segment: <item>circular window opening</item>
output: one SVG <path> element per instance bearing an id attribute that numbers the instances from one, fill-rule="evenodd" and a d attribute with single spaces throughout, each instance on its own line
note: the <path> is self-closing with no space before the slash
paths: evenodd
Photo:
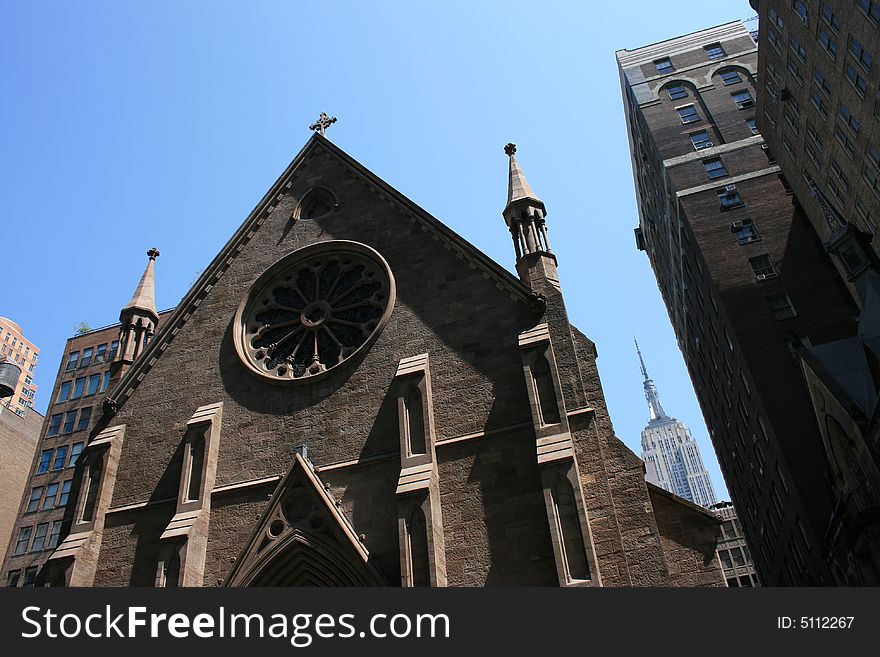
<path id="1" fill-rule="evenodd" d="M 372 248 L 356 242 L 329 240 L 297 250 L 272 265 L 255 283 L 237 310 L 234 326 L 236 352 L 250 371 L 274 382 L 293 382 L 310 380 L 340 365 L 374 341 L 390 317 L 396 294 L 393 276 L 384 258 Z"/>

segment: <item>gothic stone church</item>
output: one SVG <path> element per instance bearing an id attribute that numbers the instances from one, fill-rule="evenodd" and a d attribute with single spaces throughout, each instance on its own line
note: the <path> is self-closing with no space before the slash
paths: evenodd
<path id="1" fill-rule="evenodd" d="M 76 472 L 64 538 L 40 574 L 45 582 L 61 586 L 479 586 L 502 585 L 591 586 L 724 585 L 715 550 L 719 523 L 709 513 L 645 482 L 642 462 L 614 435 L 597 373 L 595 345 L 569 322 L 545 223 L 546 208 L 531 190 L 509 144 L 509 191 L 503 214 L 516 255 L 517 278 L 316 132 L 170 315 L 160 325 L 153 296 L 154 251 L 133 300 L 121 313 L 120 345 L 109 394 Z"/>

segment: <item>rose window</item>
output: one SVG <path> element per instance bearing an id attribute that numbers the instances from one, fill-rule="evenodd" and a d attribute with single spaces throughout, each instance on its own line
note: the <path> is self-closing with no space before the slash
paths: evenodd
<path id="1" fill-rule="evenodd" d="M 395 297 L 394 279 L 384 259 L 373 248 L 354 242 L 333 241 L 320 243 L 297 250 L 276 263 L 257 280 L 236 315 L 236 350 L 252 371 L 276 381 L 302 381 L 321 374 L 341 364 L 375 339 L 390 316 Z"/>

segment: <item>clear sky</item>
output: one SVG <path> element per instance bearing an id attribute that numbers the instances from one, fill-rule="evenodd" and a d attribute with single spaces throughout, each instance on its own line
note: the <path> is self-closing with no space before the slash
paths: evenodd
<path id="1" fill-rule="evenodd" d="M 339 118 L 327 137 L 512 272 L 515 256 L 501 214 L 506 197 L 507 160 L 502 147 L 511 140 L 532 187 L 548 207 L 548 224 L 571 320 L 597 343 L 602 380 L 617 434 L 636 452 L 647 414 L 632 336 L 636 334 L 667 411 L 688 423 L 700 444 L 720 499 L 728 497 L 696 399 L 646 255 L 635 248 L 633 233 L 637 217 L 615 53 L 754 14 L 746 0 L 711 2 L 406 2 L 82 1 L 2 0 L 0 28 L 0 123 L 0 227 L 2 231 L 0 316 L 12 317 L 41 351 L 36 409 L 45 411 L 65 342 L 80 321 L 96 328 L 117 321 L 146 264 L 145 250 L 154 245 L 162 252 L 156 268 L 157 305 L 162 309 L 174 306 L 310 136 L 307 127 L 323 110 Z"/>

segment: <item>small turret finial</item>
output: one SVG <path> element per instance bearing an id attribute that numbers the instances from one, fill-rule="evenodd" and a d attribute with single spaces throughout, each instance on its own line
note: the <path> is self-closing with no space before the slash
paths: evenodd
<path id="1" fill-rule="evenodd" d="M 147 254 L 150 260 L 152 261 L 159 257 L 160 256 L 160 252 L 159 251 L 156 247 L 152 247 L 151 249 L 147 251 Z"/>
<path id="2" fill-rule="evenodd" d="M 513 143 L 509 143 L 504 146 L 504 151 L 508 156 L 512 156 L 516 151 L 516 145 Z"/>
<path id="3" fill-rule="evenodd" d="M 317 121 L 309 126 L 309 130 L 316 131 L 323 136 L 325 136 L 326 129 L 331 125 L 337 121 L 337 118 L 328 116 L 325 112 L 321 112 Z"/>

